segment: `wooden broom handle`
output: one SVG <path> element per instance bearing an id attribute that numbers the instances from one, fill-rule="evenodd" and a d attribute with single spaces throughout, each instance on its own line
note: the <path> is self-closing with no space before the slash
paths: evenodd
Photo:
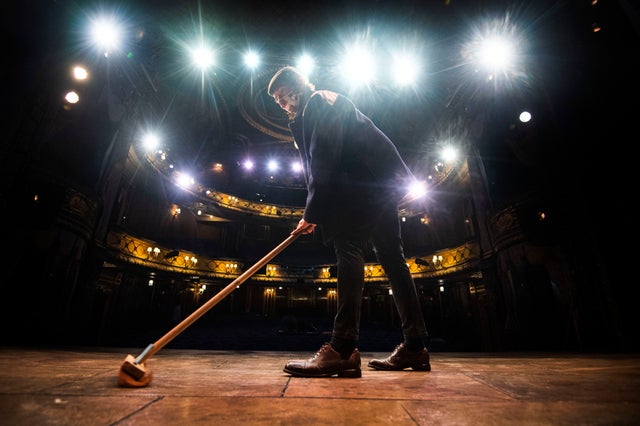
<path id="1" fill-rule="evenodd" d="M 182 321 L 167 333 L 151 345 L 136 359 L 136 363 L 139 364 L 147 360 L 172 340 L 179 334 L 202 316 L 245 281 L 257 272 L 258 270 L 282 251 L 302 234 L 292 234 L 256 263 L 244 272 L 224 288 Z"/>

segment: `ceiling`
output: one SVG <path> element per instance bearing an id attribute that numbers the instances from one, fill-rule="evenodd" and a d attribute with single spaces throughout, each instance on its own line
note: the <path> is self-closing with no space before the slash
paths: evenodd
<path id="1" fill-rule="evenodd" d="M 130 109 L 133 101 L 138 126 L 160 126 L 171 160 L 208 186 L 273 203 L 297 205 L 304 202 L 303 178 L 289 175 L 244 174 L 238 164 L 248 155 L 264 159 L 275 157 L 295 158 L 297 154 L 287 130 L 287 118 L 265 92 L 267 81 L 280 66 L 290 64 L 303 49 L 317 56 L 318 69 L 311 79 L 318 87 L 344 92 L 392 138 L 413 170 L 421 176 L 430 173 L 436 149 L 446 139 L 472 140 L 484 158 L 490 184 L 496 193 L 522 191 L 522 186 L 555 180 L 564 173 L 566 162 L 581 145 L 581 136 L 602 133 L 594 117 L 602 112 L 602 99 L 608 99 L 611 82 L 606 76 L 610 43 L 628 34 L 638 14 L 623 1 L 621 8 L 566 1 L 346 1 L 337 6 L 334 2 L 318 1 L 313 6 L 293 1 L 252 2 L 242 1 L 137 1 L 112 4 L 137 36 L 129 48 L 133 59 L 118 63 L 94 56 L 92 62 L 104 82 L 99 92 Z M 42 55 L 86 59 L 92 54 L 79 41 L 84 21 L 97 11 L 112 8 L 103 2 L 35 1 L 11 6 L 14 19 L 9 36 L 19 47 L 20 62 L 7 71 L 9 78 L 28 79 L 38 72 Z M 412 91 L 400 91 L 381 78 L 364 91 L 352 92 L 342 79 L 335 55 L 354 37 L 374 44 L 382 64 L 388 64 L 391 54 L 409 40 L 427 63 L 422 80 Z M 488 24 L 522 34 L 523 68 L 502 83 L 477 80 L 461 57 L 465 39 Z M 211 41 L 222 59 L 214 71 L 204 76 L 189 70 L 183 59 L 182 47 L 199 34 Z M 251 72 L 242 67 L 239 56 L 248 47 L 259 49 L 265 57 L 261 69 Z M 525 106 L 532 109 L 540 119 L 527 131 L 516 127 L 515 113 Z M 593 22 L 604 22 L 606 33 L 596 40 L 592 31 Z M 223 172 L 212 171 L 215 163 L 223 164 Z"/>

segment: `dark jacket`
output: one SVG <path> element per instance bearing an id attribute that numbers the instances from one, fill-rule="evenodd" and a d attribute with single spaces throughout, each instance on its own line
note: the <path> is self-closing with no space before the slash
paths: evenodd
<path id="1" fill-rule="evenodd" d="M 315 91 L 308 99 L 302 110 L 289 126 L 301 156 L 308 191 L 304 215 L 305 221 L 321 225 L 325 240 L 329 240 L 338 233 L 358 233 L 370 225 L 384 208 L 397 208 L 397 203 L 406 193 L 413 176 L 391 140 L 345 96 L 329 91 Z"/>

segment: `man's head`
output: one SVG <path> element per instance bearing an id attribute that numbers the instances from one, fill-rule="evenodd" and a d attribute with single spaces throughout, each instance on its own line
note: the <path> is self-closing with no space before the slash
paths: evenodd
<path id="1" fill-rule="evenodd" d="M 273 97 L 278 104 L 291 116 L 295 116 L 300 106 L 301 100 L 307 91 L 313 91 L 315 88 L 299 70 L 294 67 L 287 66 L 278 70 L 272 78 L 267 89 L 268 94 Z"/>

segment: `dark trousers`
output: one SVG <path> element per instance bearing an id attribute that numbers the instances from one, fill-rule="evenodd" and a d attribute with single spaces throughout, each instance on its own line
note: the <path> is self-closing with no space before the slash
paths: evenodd
<path id="1" fill-rule="evenodd" d="M 426 340 L 427 336 L 426 328 L 414 281 L 407 266 L 402 244 L 400 224 L 396 206 L 392 206 L 385 209 L 375 220 L 372 225 L 358 237 L 338 233 L 335 237 L 333 243 L 337 261 L 337 312 L 334 320 L 333 337 L 345 341 L 358 341 L 359 337 L 362 298 L 364 283 L 364 255 L 368 241 L 373 244 L 374 251 L 389 280 L 395 303 L 401 322 L 402 331 L 405 339 L 419 339 Z"/>

